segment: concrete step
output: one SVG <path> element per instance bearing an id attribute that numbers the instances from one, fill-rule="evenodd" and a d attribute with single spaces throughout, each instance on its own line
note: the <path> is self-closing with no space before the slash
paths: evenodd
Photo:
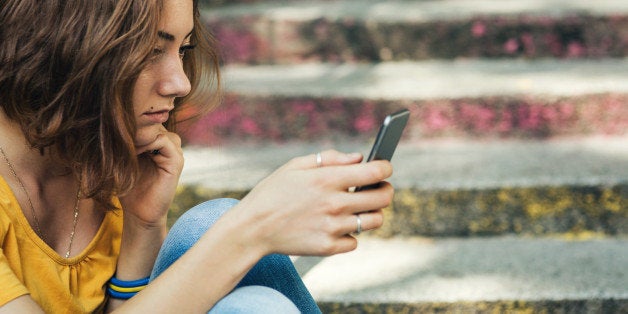
<path id="1" fill-rule="evenodd" d="M 621 0 L 588 1 L 584 0 L 448 0 L 426 1 L 339 0 L 335 1 L 272 1 L 207 8 L 202 12 L 207 24 L 222 44 L 225 61 L 231 63 L 292 63 L 310 60 L 334 62 L 359 61 L 415 60 L 439 58 L 480 58 L 484 57 L 531 58 L 556 57 L 561 58 L 624 57 L 628 51 L 626 36 L 628 29 L 628 4 Z"/>
<path id="2" fill-rule="evenodd" d="M 403 238 L 383 239 L 360 235 L 358 249 L 352 252 L 325 258 L 313 257 L 300 257 L 295 259 L 295 264 L 324 313 L 578 313 L 627 313 L 628 307 L 628 238 L 622 237 L 611 238 L 569 239 L 557 237 L 532 238 L 509 236 L 482 238 Z"/>
<path id="3" fill-rule="evenodd" d="M 405 235 L 444 236 L 493 235 L 516 233 L 521 234 L 628 234 L 628 136 L 615 137 L 566 138 L 541 141 L 506 140 L 500 141 L 432 140 L 413 143 L 404 142 L 398 147 L 393 162 L 395 173 L 390 181 L 397 189 L 393 205 L 385 210 L 386 224 L 374 234 L 384 237 Z M 322 142 L 292 142 L 283 144 L 233 145 L 214 147 L 185 147 L 186 163 L 181 179 L 181 186 L 172 211 L 173 219 L 186 209 L 202 200 L 218 197 L 242 198 L 256 183 L 291 158 L 331 148 L 349 152 L 356 151 L 367 155 L 371 142 L 326 143 Z"/>
<path id="4" fill-rule="evenodd" d="M 599 60 L 475 60 L 407 62 L 386 62 L 378 64 L 308 64 L 277 66 L 228 66 L 223 69 L 225 89 L 228 93 L 223 105 L 193 125 L 184 136 L 186 142 L 198 145 L 209 145 L 226 141 L 272 141 L 328 139 L 353 137 L 364 140 L 364 135 L 374 133 L 385 115 L 403 106 L 409 108 L 412 114 L 406 135 L 411 141 L 431 137 L 522 138 L 540 138 L 594 134 L 624 135 L 628 129 L 628 59 L 605 59 Z"/>

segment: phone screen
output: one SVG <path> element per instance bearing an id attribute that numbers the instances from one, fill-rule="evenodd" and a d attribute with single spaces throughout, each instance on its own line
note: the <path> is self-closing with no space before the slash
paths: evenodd
<path id="1" fill-rule="evenodd" d="M 367 160 L 367 162 L 374 160 L 391 160 L 405 127 L 409 118 L 409 110 L 403 109 L 387 116 L 384 120 L 379 130 L 373 146 Z M 378 185 L 370 185 L 372 186 L 357 187 L 355 191 L 365 190 L 366 189 L 375 187 Z"/>

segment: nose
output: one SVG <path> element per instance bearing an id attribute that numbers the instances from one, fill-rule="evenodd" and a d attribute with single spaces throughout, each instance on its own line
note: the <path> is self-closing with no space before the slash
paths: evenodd
<path id="1" fill-rule="evenodd" d="M 161 79 L 158 86 L 158 92 L 165 97 L 183 97 L 189 94 L 191 90 L 191 84 L 183 68 L 183 64 L 179 58 L 168 58 L 162 68 Z"/>

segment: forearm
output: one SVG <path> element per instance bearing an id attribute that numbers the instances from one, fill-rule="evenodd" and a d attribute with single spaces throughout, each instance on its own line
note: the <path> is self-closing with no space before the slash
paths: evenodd
<path id="1" fill-rule="evenodd" d="M 166 216 L 160 223 L 148 225 L 129 215 L 125 215 L 124 220 L 122 239 L 119 258 L 118 261 L 116 277 L 122 280 L 134 280 L 148 276 L 152 270 L 155 260 L 167 233 L 166 226 Z"/>
<path id="2" fill-rule="evenodd" d="M 45 313 L 33 299 L 28 295 L 23 295 L 11 301 L 0 307 L 0 314 L 5 314 L 3 313 L 12 314 L 18 314 L 23 313 L 32 314 Z"/>
<path id="3" fill-rule="evenodd" d="M 153 311 L 158 308 L 160 312 L 168 313 L 177 312 L 206 312 L 219 300 L 231 291 L 244 276 L 266 253 L 251 232 L 243 232 L 248 222 L 244 222 L 232 213 L 227 213 L 210 229 L 200 238 L 198 242 L 181 257 L 144 290 L 128 301 L 119 309 L 123 312 L 139 312 L 143 309 Z"/>
<path id="4" fill-rule="evenodd" d="M 149 225 L 138 220 L 130 215 L 124 215 L 123 230 L 119 257 L 116 269 L 116 277 L 121 280 L 127 281 L 141 279 L 149 276 L 151 272 L 158 253 L 166 234 L 166 220 L 164 216 L 163 222 Z M 110 299 L 108 306 L 109 310 L 113 310 L 125 302 L 117 299 Z"/>

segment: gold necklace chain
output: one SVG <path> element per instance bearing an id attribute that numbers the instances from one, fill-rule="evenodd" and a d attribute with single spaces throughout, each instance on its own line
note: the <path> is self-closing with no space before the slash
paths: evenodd
<path id="1" fill-rule="evenodd" d="M 0 148 L 0 152 L 2 155 L 12 174 L 18 182 L 21 188 L 26 196 L 30 206 L 32 217 L 34 221 L 36 232 L 45 242 L 45 236 L 41 229 L 32 201 L 23 183 L 16 173 L 15 169 L 12 164 L 9 160 L 5 152 L 1 146 Z M 73 224 L 71 232 L 67 251 L 64 258 L 69 258 L 70 255 L 76 229 L 79 213 L 80 189 L 80 182 L 79 184 L 79 188 L 77 192 L 76 201 L 74 208 L 73 215 Z"/>

